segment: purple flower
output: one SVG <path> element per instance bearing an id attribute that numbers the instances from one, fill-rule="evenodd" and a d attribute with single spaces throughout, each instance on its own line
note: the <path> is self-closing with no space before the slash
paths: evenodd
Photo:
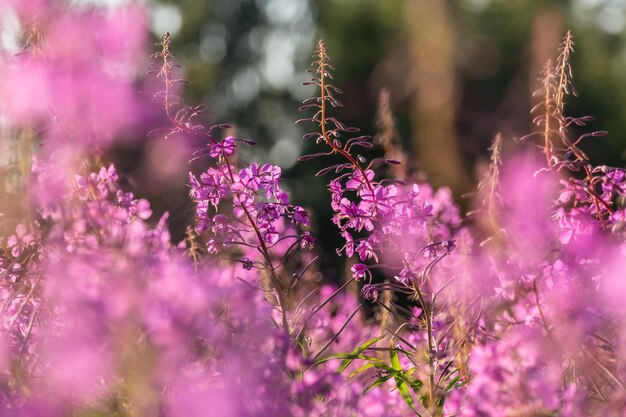
<path id="1" fill-rule="evenodd" d="M 301 207 L 296 205 L 293 209 L 292 213 L 292 217 L 294 222 L 305 226 L 309 225 L 309 216 L 308 212 Z"/>
<path id="2" fill-rule="evenodd" d="M 332 201 L 334 204 L 338 204 L 341 200 L 342 199 L 343 189 L 341 183 L 337 180 L 331 180 L 329 184 L 329 190 L 331 193 Z"/>
<path id="3" fill-rule="evenodd" d="M 300 245 L 301 249 L 313 249 L 314 245 L 314 239 L 310 234 L 309 232 L 304 232 L 302 236 L 301 237 Z"/>
<path id="4" fill-rule="evenodd" d="M 235 140 L 232 136 L 228 136 L 220 142 L 211 144 L 210 156 L 214 158 L 221 156 L 230 156 L 234 154 L 236 146 L 235 144 Z"/>
<path id="5" fill-rule="evenodd" d="M 355 230 L 359 231 L 364 228 L 368 231 L 370 231 L 374 229 L 373 223 L 368 212 L 371 207 L 368 203 L 361 201 L 358 205 L 346 198 L 343 198 L 340 203 L 338 212 L 333 219 L 336 224 L 340 224 L 344 220 L 348 220 L 348 227 L 354 228 Z"/>
<path id="6" fill-rule="evenodd" d="M 372 243 L 376 243 L 377 239 L 374 234 L 365 239 L 360 241 L 355 251 L 359 254 L 360 261 L 365 261 L 370 258 L 373 258 L 378 263 L 378 258 L 373 247 Z"/>
<path id="7" fill-rule="evenodd" d="M 377 301 L 379 293 L 378 290 L 375 285 L 371 284 L 365 284 L 362 289 L 361 292 L 362 296 L 367 300 L 373 302 Z"/>
<path id="8" fill-rule="evenodd" d="M 265 242 L 271 245 L 277 242 L 279 237 L 279 234 L 276 228 L 272 226 L 268 227 L 268 228 L 261 230 L 261 234 Z"/>
<path id="9" fill-rule="evenodd" d="M 367 183 L 372 181 L 375 175 L 373 170 L 367 170 L 365 173 L 367 180 L 363 177 L 363 175 L 360 170 L 355 170 L 346 183 L 346 189 L 351 190 L 360 190 L 361 188 L 365 188 Z"/>
<path id="10" fill-rule="evenodd" d="M 396 203 L 397 189 L 396 185 L 384 186 L 379 185 L 374 188 L 373 194 L 369 192 L 369 190 L 365 189 L 361 192 L 361 196 L 365 202 L 366 201 L 372 205 L 379 214 L 383 215 L 391 211 Z"/>
<path id="11" fill-rule="evenodd" d="M 366 275 L 370 276 L 370 272 L 367 265 L 362 263 L 355 263 L 351 268 L 351 270 L 353 274 L 353 278 L 357 281 L 361 280 L 361 279 L 365 278 Z"/>
<path id="12" fill-rule="evenodd" d="M 254 197 L 248 194 L 244 193 L 238 193 L 233 196 L 233 214 L 238 218 L 245 218 L 245 212 L 244 208 L 250 213 L 255 211 L 253 207 L 254 201 Z"/>
<path id="13" fill-rule="evenodd" d="M 344 238 L 346 242 L 345 244 L 341 249 L 337 250 L 338 255 L 342 250 L 344 251 L 346 256 L 351 258 L 354 254 L 354 241 L 352 235 L 347 231 L 343 231 L 341 234 L 343 238 Z"/>
<path id="14" fill-rule="evenodd" d="M 115 165 L 111 165 L 107 168 L 103 167 L 99 170 L 98 176 L 101 182 L 108 187 L 113 188 L 117 183 L 119 179 L 117 172 L 114 166 Z"/>
<path id="15" fill-rule="evenodd" d="M 411 270 L 407 268 L 403 268 L 400 273 L 396 276 L 395 277 L 396 280 L 406 286 L 410 286 L 414 284 L 417 278 L 417 276 Z"/>
<path id="16" fill-rule="evenodd" d="M 281 216 L 283 209 L 282 207 L 272 203 L 257 203 L 257 221 L 260 226 L 271 224 Z"/>
<path id="17" fill-rule="evenodd" d="M 15 234 L 10 235 L 7 239 L 7 246 L 10 250 L 11 256 L 17 258 L 22 255 L 24 251 L 36 241 L 35 236 L 27 232 L 26 226 L 22 224 L 18 224 L 15 230 Z"/>

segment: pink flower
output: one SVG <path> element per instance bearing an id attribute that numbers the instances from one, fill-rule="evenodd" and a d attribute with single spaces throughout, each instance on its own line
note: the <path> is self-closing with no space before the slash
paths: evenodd
<path id="1" fill-rule="evenodd" d="M 351 268 L 351 270 L 353 274 L 353 278 L 357 281 L 361 280 L 361 279 L 365 278 L 366 275 L 370 276 L 370 272 L 367 265 L 362 263 L 355 263 Z"/>

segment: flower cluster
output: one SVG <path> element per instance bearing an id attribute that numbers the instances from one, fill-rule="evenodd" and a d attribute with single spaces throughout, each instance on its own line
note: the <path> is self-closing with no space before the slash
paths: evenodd
<path id="1" fill-rule="evenodd" d="M 210 168 L 198 178 L 190 173 L 191 196 L 197 203 L 197 222 L 196 231 L 199 235 L 210 230 L 212 236 L 206 246 L 210 253 L 217 253 L 224 245 L 243 244 L 257 247 L 262 243 L 270 246 L 276 244 L 280 238 L 279 229 L 285 229 L 283 218 L 290 218 L 295 225 L 308 226 L 308 215 L 302 207 L 290 205 L 288 194 L 281 189 L 279 184 L 281 169 L 275 165 L 254 163 L 236 173 L 232 165 L 220 165 L 216 168 Z M 228 216 L 221 213 L 211 214 L 211 206 L 216 213 L 220 202 L 228 199 L 232 201 L 231 215 L 240 222 L 230 222 Z M 233 139 L 228 136 L 220 145 Z"/>
<path id="2" fill-rule="evenodd" d="M 358 280 L 368 277 L 371 285 L 371 267 L 363 262 L 379 263 L 379 255 L 388 252 L 398 254 L 393 266 L 397 271 L 395 279 L 399 283 L 409 288 L 427 274 L 430 267 L 453 250 L 454 246 L 449 227 L 459 226 L 458 213 L 445 220 L 449 223 L 440 226 L 433 205 L 425 196 L 432 197 L 432 191 L 428 185 L 407 184 L 402 181 L 386 179 L 377 180 L 374 168 L 382 164 L 397 165 L 398 161 L 381 158 L 368 162 L 362 155 L 353 155 L 357 148 L 369 148 L 373 146 L 369 136 L 358 136 L 342 141 L 342 135 L 356 133 L 360 129 L 347 126 L 335 118 L 328 115 L 327 104 L 340 108 L 341 104 L 334 95 L 342 92 L 328 82 L 332 68 L 324 42 L 320 40 L 316 52 L 316 60 L 313 64 L 316 77 L 304 84 L 314 84 L 320 88 L 320 96 L 305 100 L 301 110 L 317 109 L 313 118 L 303 119 L 297 122 L 312 122 L 320 126 L 320 131 L 306 134 L 304 138 L 316 138 L 317 143 L 322 142 L 330 148 L 328 152 L 304 156 L 301 161 L 336 153 L 347 161 L 321 170 L 317 175 L 323 175 L 333 170 L 337 173 L 349 171 L 330 181 L 331 206 L 335 214 L 332 219 L 339 229 L 346 243 L 338 252 L 350 257 L 357 253 L 361 263 L 352 266 L 353 277 Z M 450 210 L 455 211 L 448 194 L 448 201 L 442 201 L 439 211 Z M 376 298 L 373 286 L 366 289 L 369 299 Z M 441 189 L 439 196 L 446 192 Z"/>
<path id="3" fill-rule="evenodd" d="M 562 386 L 559 362 L 554 362 L 550 352 L 539 341 L 543 338 L 537 331 L 523 326 L 508 334 L 505 338 L 476 347 L 473 351 L 469 366 L 474 378 L 462 397 L 457 391 L 446 401 L 445 408 L 447 415 L 468 416 L 488 415 L 488 416 L 520 414 L 521 415 L 551 415 L 558 412 L 559 416 L 583 416 L 578 407 L 580 400 L 573 385 Z"/>

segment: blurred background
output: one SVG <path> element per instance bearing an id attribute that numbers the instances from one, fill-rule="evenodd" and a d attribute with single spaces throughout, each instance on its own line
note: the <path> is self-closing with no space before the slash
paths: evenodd
<path id="1" fill-rule="evenodd" d="M 297 111 L 300 101 L 316 93 L 311 87 L 302 87 L 317 38 L 325 39 L 335 66 L 335 84 L 344 91 L 342 109 L 336 109 L 334 116 L 372 136 L 377 133 L 375 117 L 380 90 L 386 87 L 390 93 L 390 105 L 397 124 L 398 139 L 409 156 L 408 166 L 424 172 L 431 184 L 450 186 L 462 207 L 467 204 L 459 197 L 474 188 L 480 169 L 488 160 L 488 148 L 495 134 L 501 131 L 506 147 L 515 146 L 513 138 L 525 135 L 533 129 L 529 112 L 541 69 L 548 58 L 554 58 L 562 36 L 569 28 L 575 33 L 576 49 L 573 59 L 574 80 L 579 97 L 569 97 L 566 111 L 572 115 L 594 115 L 597 119 L 589 128 L 609 131 L 609 135 L 585 146 L 596 163 L 623 166 L 626 146 L 622 132 L 626 131 L 626 1 L 620 0 L 280 0 L 155 0 L 152 6 L 152 29 L 154 36 L 170 31 L 177 56 L 190 83 L 185 93 L 189 103 L 205 103 L 212 122 L 233 122 L 239 136 L 253 138 L 260 143 L 248 158 L 276 163 L 283 167 L 294 201 L 312 209 L 323 248 L 339 247 L 336 229 L 330 222 L 329 198 L 325 188 L 329 178 L 314 178 L 324 159 L 298 163 L 297 156 L 314 150 L 315 144 L 301 139 L 307 128 L 293 123 L 304 116 Z"/>
<path id="2" fill-rule="evenodd" d="M 219 0 L 150 0 L 150 27 L 154 42 L 165 32 L 171 32 L 174 52 L 189 83 L 183 93 L 188 104 L 206 104 L 209 123 L 232 123 L 238 137 L 256 139 L 258 146 L 244 150 L 242 158 L 248 161 L 266 161 L 281 165 L 294 202 L 311 210 L 321 245 L 331 253 L 339 244 L 336 228 L 330 222 L 329 197 L 325 187 L 330 179 L 313 177 L 327 160 L 296 162 L 299 155 L 314 151 L 315 143 L 301 140 L 308 127 L 293 124 L 298 118 L 309 117 L 297 111 L 302 100 L 317 93 L 313 88 L 303 86 L 317 39 L 325 39 L 335 66 L 335 85 L 346 93 L 340 98 L 345 107 L 334 112 L 335 117 L 372 135 L 377 134 L 376 113 L 381 89 L 389 89 L 389 106 L 396 120 L 397 139 L 407 154 L 409 168 L 421 171 L 432 185 L 451 187 L 461 207 L 467 204 L 459 196 L 472 190 L 489 156 L 487 150 L 496 132 L 503 133 L 505 148 L 515 146 L 513 139 L 533 130 L 529 111 L 541 68 L 547 59 L 555 57 L 560 39 L 569 28 L 575 33 L 576 51 L 573 57 L 574 80 L 579 96 L 567 98 L 567 114 L 596 116 L 589 129 L 610 131 L 608 136 L 588 141 L 585 148 L 596 163 L 623 166 L 626 146 L 622 136 L 626 129 L 626 0 Z M 121 147 L 112 154 L 122 168 L 140 182 L 147 155 L 174 155 L 177 151 L 146 140 L 144 144 Z M 156 188 L 145 191 L 157 210 L 174 212 L 186 194 L 185 173 L 167 178 Z M 174 216 L 174 236 L 182 237 L 183 225 L 192 222 L 192 208 Z M 126 0 L 78 0 L 74 3 L 117 5 Z M 167 163 L 158 163 L 160 170 L 167 169 Z"/>
<path id="3" fill-rule="evenodd" d="M 311 87 L 302 87 L 317 38 L 325 38 L 336 67 L 336 83 L 345 93 L 342 100 L 346 106 L 335 113 L 338 118 L 369 133 L 376 133 L 374 121 L 379 91 L 386 86 L 390 91 L 392 108 L 405 149 L 415 158 L 414 166 L 427 172 L 431 181 L 462 192 L 472 185 L 475 162 L 484 157 L 486 148 L 497 131 L 510 138 L 528 133 L 530 97 L 543 63 L 555 55 L 560 39 L 569 28 L 575 33 L 574 77 L 580 98 L 569 98 L 569 114 L 592 114 L 599 120 L 593 127 L 611 131 L 598 148 L 599 156 L 608 163 L 622 165 L 624 147 L 619 132 L 623 130 L 626 93 L 626 51 L 625 46 L 626 0 L 461 0 L 453 1 L 431 0 L 213 0 L 153 1 L 151 22 L 155 37 L 168 30 L 172 35 L 177 56 L 190 83 L 184 93 L 190 103 L 205 103 L 212 122 L 233 122 L 239 135 L 258 140 L 257 157 L 274 162 L 297 176 L 308 164 L 296 164 L 296 158 L 308 149 L 300 138 L 305 131 L 292 123 L 303 116 L 296 111 L 301 100 L 315 93 Z"/>

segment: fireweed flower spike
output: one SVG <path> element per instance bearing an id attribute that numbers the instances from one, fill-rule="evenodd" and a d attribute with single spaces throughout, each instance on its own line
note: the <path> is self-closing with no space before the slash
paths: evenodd
<path id="1" fill-rule="evenodd" d="M 429 407 L 434 409 L 436 401 L 435 375 L 438 371 L 435 357 L 436 343 L 433 333 L 434 317 L 441 312 L 435 308 L 435 287 L 431 280 L 431 273 L 436 264 L 453 252 L 454 247 L 451 232 L 445 223 L 436 224 L 437 214 L 443 211 L 456 211 L 450 200 L 438 202 L 436 208 L 425 196 L 418 184 L 402 184 L 378 180 L 373 167 L 383 164 L 397 164 L 394 160 L 378 159 L 370 161 L 356 153 L 359 148 L 370 149 L 373 145 L 369 136 L 356 136 L 359 129 L 348 126 L 328 114 L 331 108 L 343 107 L 336 95 L 342 92 L 330 83 L 333 69 L 324 42 L 319 41 L 311 71 L 315 76 L 307 83 L 319 87 L 319 96 L 305 100 L 300 110 L 316 112 L 311 118 L 299 120 L 298 123 L 314 123 L 320 130 L 305 135 L 305 139 L 315 139 L 316 143 L 326 145 L 328 152 L 305 156 L 302 160 L 333 154 L 341 155 L 346 161 L 321 170 L 317 175 L 324 175 L 333 171 L 343 174 L 330 182 L 331 206 L 335 213 L 333 219 L 346 243 L 339 251 L 350 257 L 357 253 L 361 262 L 369 261 L 373 264 L 357 263 L 351 268 L 354 280 L 362 280 L 367 276 L 369 283 L 363 287 L 362 294 L 366 300 L 378 301 L 377 284 L 372 284 L 372 267 L 399 278 L 385 286 L 396 291 L 410 294 L 426 312 L 427 346 Z M 458 222 L 458 214 L 454 214 L 446 223 L 451 224 Z M 381 257 L 388 258 L 388 264 L 378 263 Z M 404 278 L 422 276 L 421 281 Z M 441 241 L 433 243 L 434 237 L 443 237 Z M 422 256 L 426 248 L 431 256 Z M 427 193 L 431 193 L 430 188 L 423 186 Z"/>
<path id="2" fill-rule="evenodd" d="M 165 89 L 154 96 L 161 99 L 173 127 L 169 134 L 186 133 L 206 138 L 210 150 L 208 156 L 214 160 L 214 167 L 210 167 L 198 177 L 194 173 L 189 173 L 190 195 L 197 204 L 195 233 L 207 235 L 207 251 L 211 254 L 226 254 L 232 250 L 241 250 L 249 260 L 260 259 L 270 278 L 270 286 L 264 290 L 272 290 L 276 296 L 276 307 L 280 312 L 283 329 L 289 333 L 290 327 L 287 316 L 286 286 L 280 276 L 279 265 L 283 264 L 276 245 L 304 239 L 296 229 L 308 225 L 308 215 L 302 207 L 290 205 L 287 193 L 280 188 L 281 168 L 275 165 L 253 163 L 247 167 L 239 168 L 230 161 L 237 151 L 236 138 L 229 136 L 221 140 L 216 139 L 212 133 L 213 127 L 207 130 L 194 120 L 201 115 L 202 109 L 185 105 L 181 100 L 170 96 L 172 86 L 182 81 L 175 78 L 176 66 L 170 48 L 169 34 L 165 34 L 161 41 L 161 52 L 155 55 L 163 62 L 158 75 L 165 82 Z M 250 260 L 243 263 L 244 269 L 249 270 Z"/>

